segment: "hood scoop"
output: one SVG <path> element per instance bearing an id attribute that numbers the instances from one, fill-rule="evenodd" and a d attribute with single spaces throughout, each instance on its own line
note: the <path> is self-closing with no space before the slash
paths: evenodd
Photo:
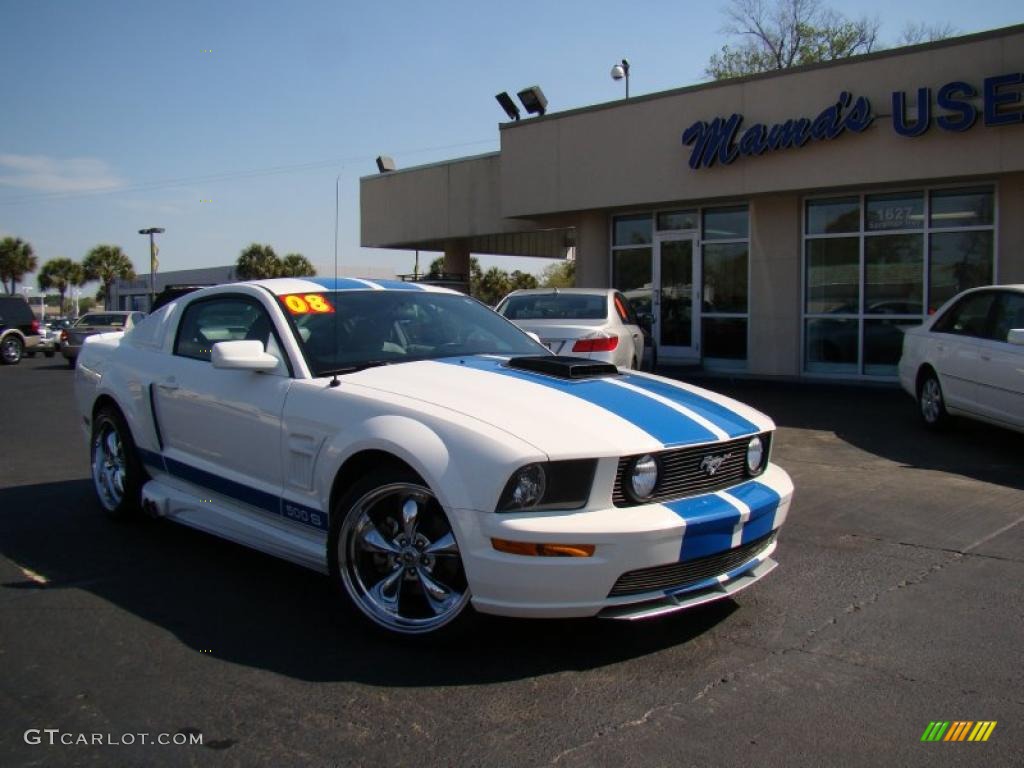
<path id="1" fill-rule="evenodd" d="M 617 367 L 609 363 L 591 360 L 584 358 L 568 356 L 562 356 L 541 355 L 539 356 L 524 356 L 511 358 L 506 365 L 511 368 L 534 372 L 565 379 L 580 379 L 605 377 L 619 374 Z"/>

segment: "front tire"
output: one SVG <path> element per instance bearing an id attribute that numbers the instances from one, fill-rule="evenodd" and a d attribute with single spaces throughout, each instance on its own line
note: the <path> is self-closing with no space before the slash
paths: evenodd
<path id="1" fill-rule="evenodd" d="M 333 510 L 328 549 L 331 576 L 358 611 L 378 627 L 403 636 L 432 635 L 443 629 L 448 633 L 471 613 L 469 589 L 457 542 L 446 513 L 430 488 L 411 472 L 395 470 L 372 475 L 358 482 L 338 501 Z"/>
<path id="2" fill-rule="evenodd" d="M 110 406 L 104 406 L 96 415 L 93 422 L 90 459 L 94 491 L 101 506 L 110 517 L 121 519 L 137 516 L 141 508 L 141 496 L 144 474 L 130 430 L 120 411 Z"/>
<path id="3" fill-rule="evenodd" d="M 13 365 L 20 362 L 24 350 L 24 346 L 20 338 L 12 333 L 0 340 L 0 363 L 7 365 Z"/>
<path id="4" fill-rule="evenodd" d="M 924 424 L 927 428 L 937 430 L 943 428 L 948 423 L 949 417 L 945 406 L 941 385 L 935 372 L 928 369 L 921 377 L 918 387 L 918 410 Z"/>

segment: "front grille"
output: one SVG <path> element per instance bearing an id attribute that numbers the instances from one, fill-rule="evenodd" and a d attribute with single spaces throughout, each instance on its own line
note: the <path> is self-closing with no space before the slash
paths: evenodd
<path id="1" fill-rule="evenodd" d="M 763 551 L 775 540 L 775 531 L 738 547 L 716 554 L 692 560 L 630 571 L 620 576 L 610 592 L 608 597 L 618 597 L 659 590 L 668 590 L 682 588 L 718 576 L 742 565 L 755 557 Z"/>
<path id="2" fill-rule="evenodd" d="M 678 499 L 711 492 L 736 485 L 747 478 L 745 466 L 746 448 L 750 440 L 749 436 L 735 440 L 666 451 L 654 454 L 659 464 L 659 477 L 652 497 L 642 502 L 635 502 L 625 493 L 625 485 L 635 456 L 622 457 L 619 461 L 613 492 L 613 504 L 618 507 L 634 506 L 639 503 L 647 503 Z M 729 454 L 713 475 L 708 475 L 701 465 L 706 456 L 719 457 Z M 767 457 L 770 446 L 770 433 L 761 433 Z"/>

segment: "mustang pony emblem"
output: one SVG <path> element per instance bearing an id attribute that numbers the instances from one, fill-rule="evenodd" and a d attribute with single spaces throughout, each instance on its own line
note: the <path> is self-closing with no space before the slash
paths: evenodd
<path id="1" fill-rule="evenodd" d="M 732 455 L 730 452 L 719 456 L 709 455 L 704 456 L 699 468 L 709 476 L 714 476 L 723 463 Z"/>

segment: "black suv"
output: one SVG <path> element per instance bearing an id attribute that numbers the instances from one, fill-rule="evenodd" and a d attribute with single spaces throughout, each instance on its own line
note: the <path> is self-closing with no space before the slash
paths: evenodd
<path id="1" fill-rule="evenodd" d="M 9 365 L 18 363 L 26 350 L 33 350 L 40 342 L 39 324 L 27 302 L 21 296 L 0 296 L 0 364 Z"/>

